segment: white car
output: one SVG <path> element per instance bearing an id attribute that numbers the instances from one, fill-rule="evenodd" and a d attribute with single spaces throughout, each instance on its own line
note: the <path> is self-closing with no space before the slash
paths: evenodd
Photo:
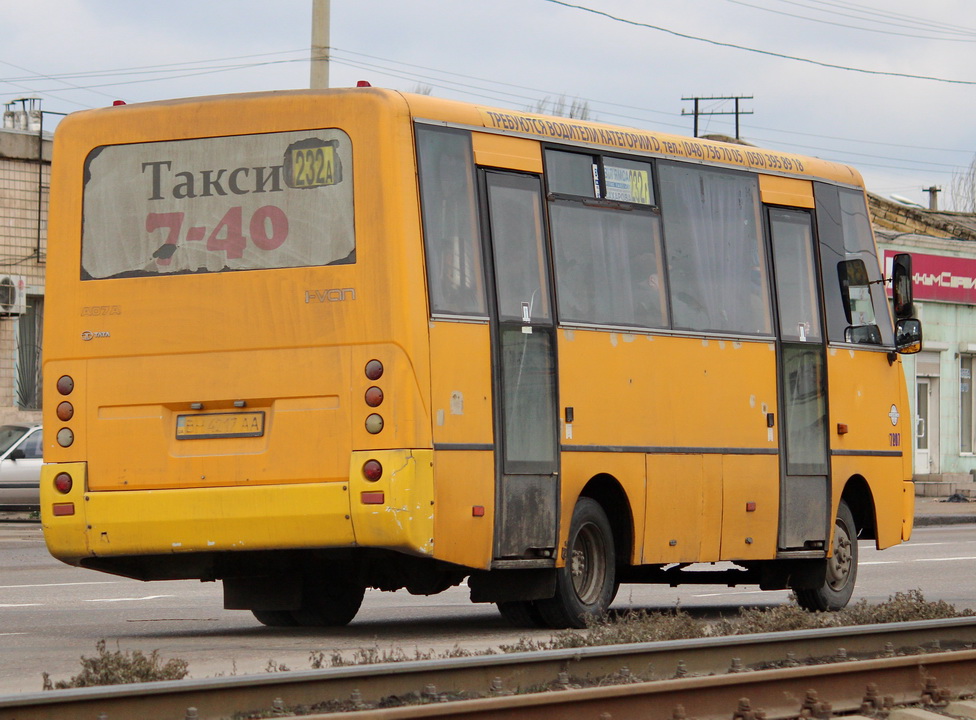
<path id="1" fill-rule="evenodd" d="M 2 425 L 0 429 L 0 508 L 12 505 L 28 505 L 37 506 L 39 502 L 39 481 L 43 457 L 43 430 L 41 425 L 22 426 L 18 425 Z"/>

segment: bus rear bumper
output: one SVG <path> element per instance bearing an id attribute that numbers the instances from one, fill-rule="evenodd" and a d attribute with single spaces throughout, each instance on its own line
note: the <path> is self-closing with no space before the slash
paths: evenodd
<path id="1" fill-rule="evenodd" d="M 44 465 L 41 478 L 41 521 L 50 554 L 68 564 L 79 564 L 83 558 L 157 555 L 187 553 L 284 549 L 304 547 L 348 547 L 354 544 L 346 483 L 332 483 L 184 489 L 84 492 L 85 463 Z M 54 475 L 65 470 L 73 474 L 74 488 L 65 495 L 54 489 Z"/>
<path id="2" fill-rule="evenodd" d="M 423 555 L 432 553 L 433 523 L 432 452 L 423 450 L 384 451 L 351 454 L 349 482 L 148 490 L 87 492 L 87 463 L 50 463 L 43 466 L 41 480 L 41 520 L 48 549 L 53 556 L 75 566 L 87 558 L 123 557 L 322 548 L 381 547 Z M 364 480 L 361 467 L 367 457 L 377 459 L 384 467 L 383 477 L 375 483 Z M 72 489 L 65 494 L 55 489 L 54 477 L 63 471 L 72 475 Z"/>

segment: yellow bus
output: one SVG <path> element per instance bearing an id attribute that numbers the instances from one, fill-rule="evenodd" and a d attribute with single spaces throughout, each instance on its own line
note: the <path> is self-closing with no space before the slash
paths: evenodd
<path id="1" fill-rule="evenodd" d="M 133 578 L 222 580 L 226 608 L 249 610 L 266 625 L 338 625 L 353 620 L 367 587 L 431 595 L 467 581 L 473 602 L 496 603 L 505 617 L 521 625 L 578 626 L 606 611 L 621 583 L 696 583 L 791 588 L 806 609 L 840 609 L 855 588 L 858 537 L 885 548 L 910 538 L 913 511 L 908 402 L 899 353 L 919 349 L 922 328 L 912 315 L 909 261 L 895 262 L 895 323 L 876 254 L 860 176 L 846 166 L 790 154 L 361 87 L 212 97 L 113 107 L 73 114 L 60 124 L 55 140 L 44 361 L 46 443 L 41 505 L 46 545 L 63 562 Z"/>

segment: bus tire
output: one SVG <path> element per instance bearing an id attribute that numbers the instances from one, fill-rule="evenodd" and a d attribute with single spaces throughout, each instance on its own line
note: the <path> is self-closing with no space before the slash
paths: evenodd
<path id="1" fill-rule="evenodd" d="M 293 627 L 299 625 L 295 619 L 290 611 L 274 610 L 251 610 L 254 617 L 262 624 L 269 627 Z"/>
<path id="2" fill-rule="evenodd" d="M 365 587 L 361 584 L 338 582 L 333 584 L 315 583 L 311 588 L 307 586 L 300 609 L 291 612 L 291 614 L 298 625 L 317 627 L 331 627 L 347 625 L 356 615 L 364 599 Z"/>
<path id="3" fill-rule="evenodd" d="M 848 603 L 852 595 L 856 581 L 858 560 L 857 529 L 850 509 L 845 501 L 841 500 L 839 505 L 835 522 L 832 545 L 832 556 L 826 559 L 826 579 L 823 586 L 819 588 L 793 590 L 799 606 L 809 611 L 835 611 L 843 609 Z"/>
<path id="4" fill-rule="evenodd" d="M 535 601 L 535 605 L 546 624 L 553 628 L 585 628 L 588 620 L 600 618 L 605 614 L 613 598 L 616 588 L 615 551 L 612 532 L 608 518 L 600 504 L 593 499 L 584 497 L 579 500 L 574 508 L 567 545 L 568 551 L 564 567 L 557 569 L 555 594 L 552 598 Z"/>
<path id="5" fill-rule="evenodd" d="M 536 607 L 534 601 L 506 601 L 497 603 L 498 609 L 503 618 L 515 627 L 522 628 L 537 628 L 546 627 L 547 624 Z"/>

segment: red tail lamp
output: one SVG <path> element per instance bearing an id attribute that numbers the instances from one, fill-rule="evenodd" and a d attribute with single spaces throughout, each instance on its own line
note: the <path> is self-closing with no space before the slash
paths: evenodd
<path id="1" fill-rule="evenodd" d="M 72 377 L 67 375 L 64 375 L 59 378 L 56 384 L 56 388 L 60 394 L 65 396 L 70 394 L 74 388 L 74 381 Z"/>
<path id="2" fill-rule="evenodd" d="M 65 494 L 69 493 L 73 486 L 73 480 L 70 474 L 66 472 L 59 472 L 54 479 L 54 486 L 60 493 Z"/>
<path id="3" fill-rule="evenodd" d="M 383 375 L 384 369 L 383 365 L 379 360 L 373 359 L 368 362 L 365 367 L 365 374 L 367 378 L 373 381 L 379 380 L 379 378 Z"/>
<path id="4" fill-rule="evenodd" d="M 59 420 L 66 422 L 73 417 L 74 409 L 72 404 L 66 400 L 57 405 L 56 414 Z"/>
<path id="5" fill-rule="evenodd" d="M 362 471 L 366 480 L 376 482 L 382 477 L 383 469 L 381 463 L 374 459 L 370 459 L 363 464 Z"/>
<path id="6" fill-rule="evenodd" d="M 370 407 L 378 407 L 383 402 L 384 396 L 382 389 L 376 386 L 372 386 L 365 392 L 365 402 Z"/>

